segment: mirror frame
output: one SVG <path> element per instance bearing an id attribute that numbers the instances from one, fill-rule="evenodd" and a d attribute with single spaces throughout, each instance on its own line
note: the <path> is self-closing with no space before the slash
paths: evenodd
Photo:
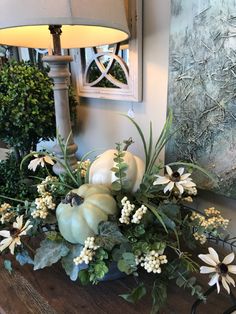
<path id="1" fill-rule="evenodd" d="M 123 88 L 100 87 L 90 86 L 85 81 L 86 68 L 84 58 L 84 50 L 89 48 L 77 49 L 71 49 L 70 52 L 74 61 L 71 62 L 72 83 L 78 94 L 81 97 L 97 98 L 139 102 L 142 100 L 142 0 L 125 0 L 126 4 L 128 20 L 131 36 L 128 42 L 129 48 L 129 70 L 127 87 Z"/>

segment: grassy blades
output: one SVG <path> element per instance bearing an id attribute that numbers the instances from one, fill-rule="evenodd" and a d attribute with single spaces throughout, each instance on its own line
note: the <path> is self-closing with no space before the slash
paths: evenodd
<path id="1" fill-rule="evenodd" d="M 80 185 L 76 179 L 75 178 L 70 166 L 68 162 L 67 153 L 67 149 L 70 137 L 71 137 L 71 131 L 66 140 L 65 145 L 59 134 L 57 137 L 58 143 L 61 150 L 63 154 L 64 163 L 62 163 L 57 157 L 57 161 L 59 161 L 62 166 L 63 164 L 63 166 L 65 170 L 72 180 L 76 185 L 77 186 L 79 186 Z"/>
<path id="2" fill-rule="evenodd" d="M 161 133 L 159 137 L 156 142 L 154 151 L 148 165 L 146 173 L 149 174 L 150 174 L 157 159 L 161 151 L 172 135 L 170 132 L 172 123 L 173 115 L 171 111 L 170 111 Z"/>
<path id="3" fill-rule="evenodd" d="M 146 169 L 148 165 L 147 163 L 149 159 L 147 145 L 144 135 L 141 129 L 137 123 L 130 117 L 126 115 L 121 115 L 127 118 L 133 123 L 137 130 L 141 138 L 143 144 L 145 156 L 145 159 Z"/>
<path id="4" fill-rule="evenodd" d="M 133 124 L 136 128 L 139 134 L 143 144 L 145 156 L 145 173 L 149 175 L 152 171 L 154 165 L 161 151 L 172 135 L 170 131 L 171 131 L 172 122 L 173 118 L 173 114 L 171 110 L 168 115 L 164 126 L 159 137 L 158 137 L 153 150 L 153 135 L 152 124 L 150 121 L 149 134 L 149 140 L 148 145 L 145 139 L 144 135 L 141 129 L 137 123 L 133 119 L 126 115 L 122 115 L 128 118 Z"/>
<path id="5" fill-rule="evenodd" d="M 153 136 L 152 127 L 152 123 L 150 120 L 149 134 L 149 138 L 148 153 L 148 160 L 146 164 L 149 165 L 151 154 L 152 156 L 153 146 Z M 146 168 L 147 171 L 147 166 Z"/>

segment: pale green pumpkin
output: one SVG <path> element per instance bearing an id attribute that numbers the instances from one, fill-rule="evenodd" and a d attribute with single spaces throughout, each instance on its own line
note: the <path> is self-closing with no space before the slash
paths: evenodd
<path id="1" fill-rule="evenodd" d="M 111 149 L 106 151 L 102 154 L 93 162 L 89 170 L 89 182 L 93 184 L 103 184 L 108 186 L 112 186 L 111 185 L 113 181 L 118 180 L 114 173 L 110 170 L 117 165 L 114 161 L 115 155 L 117 152 L 117 150 Z M 132 192 L 136 192 L 141 184 L 145 170 L 145 165 L 143 161 L 137 156 L 127 151 L 124 151 L 125 154 L 123 158 L 125 163 L 127 164 L 128 168 L 126 172 L 126 177 L 124 180 L 126 181 L 127 189 Z"/>
<path id="2" fill-rule="evenodd" d="M 77 189 L 72 190 L 67 196 L 64 202 L 61 202 L 56 209 L 56 214 L 61 235 L 68 241 L 75 244 L 78 243 L 84 244 L 84 242 L 87 238 L 98 234 L 98 224 L 102 221 L 107 221 L 109 215 L 113 215 L 117 214 L 117 208 L 116 203 L 108 187 L 101 185 L 84 184 Z"/>

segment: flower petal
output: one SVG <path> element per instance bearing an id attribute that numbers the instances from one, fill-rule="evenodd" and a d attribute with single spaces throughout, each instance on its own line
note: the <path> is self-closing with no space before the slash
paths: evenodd
<path id="1" fill-rule="evenodd" d="M 176 182 L 175 184 L 178 189 L 181 195 L 182 193 L 183 195 L 184 190 L 183 186 L 179 183 L 181 182 Z"/>
<path id="2" fill-rule="evenodd" d="M 186 173 L 182 175 L 181 174 L 181 179 L 179 180 L 183 181 L 181 180 L 185 180 L 190 177 L 188 176 L 191 176 L 191 173 Z"/>
<path id="3" fill-rule="evenodd" d="M 16 222 L 13 223 L 13 228 L 20 230 L 22 229 L 23 223 L 23 215 L 20 216 L 19 216 L 16 218 Z"/>
<path id="4" fill-rule="evenodd" d="M 208 250 L 210 254 L 212 259 L 218 264 L 220 263 L 218 253 L 211 247 L 209 247 Z"/>
<path id="5" fill-rule="evenodd" d="M 10 238 L 7 238 L 1 241 L 0 246 L 0 252 L 1 252 L 7 248 L 8 247 L 9 247 L 13 240 L 11 236 Z"/>
<path id="6" fill-rule="evenodd" d="M 28 166 L 28 169 L 34 171 L 34 173 L 37 167 L 40 163 L 40 158 L 36 158 L 32 160 L 31 160 Z"/>
<path id="7" fill-rule="evenodd" d="M 49 164 L 54 165 L 54 161 L 52 160 L 50 156 L 48 156 L 48 155 L 44 157 L 44 161 Z"/>
<path id="8" fill-rule="evenodd" d="M 168 192 L 166 191 L 171 191 L 172 190 L 174 186 L 174 182 L 170 181 L 172 182 L 168 182 L 170 183 L 164 188 L 164 193 Z"/>
<path id="9" fill-rule="evenodd" d="M 228 265 L 229 264 L 234 260 L 235 256 L 234 252 L 233 252 L 229 254 L 223 259 L 222 263 Z"/>
<path id="10" fill-rule="evenodd" d="M 2 230 L 1 232 L 0 230 L 0 236 L 7 238 L 10 237 L 10 231 L 6 230 Z"/>
<path id="11" fill-rule="evenodd" d="M 216 271 L 215 267 L 201 266 L 200 269 L 200 273 L 205 274 L 203 273 L 207 274 L 205 273 L 211 273 Z"/>
<path id="12" fill-rule="evenodd" d="M 15 238 L 10 245 L 9 248 L 12 255 L 14 255 L 14 252 L 16 244 Z"/>
<path id="13" fill-rule="evenodd" d="M 157 178 L 153 183 L 153 185 L 157 185 L 168 184 L 170 181 L 170 179 L 166 177 L 158 176 Z"/>
<path id="14" fill-rule="evenodd" d="M 220 286 L 219 281 L 216 282 L 217 288 L 217 293 L 221 292 L 220 291 Z"/>
<path id="15" fill-rule="evenodd" d="M 25 226 L 19 234 L 19 236 L 22 236 L 27 234 L 28 230 L 29 230 L 34 226 L 32 225 L 28 225 L 26 229 Z"/>
<path id="16" fill-rule="evenodd" d="M 184 167 L 182 167 L 177 170 L 177 171 L 180 175 L 181 177 L 183 175 L 184 171 Z"/>
<path id="17" fill-rule="evenodd" d="M 226 281 L 231 284 L 235 287 L 235 283 L 234 279 L 227 274 L 225 277 Z"/>
<path id="18" fill-rule="evenodd" d="M 186 181 L 182 181 L 178 182 L 180 183 L 186 188 L 196 187 L 195 186 L 197 185 L 195 183 L 191 181 L 185 180 Z"/>
<path id="19" fill-rule="evenodd" d="M 211 287 L 212 286 L 216 284 L 218 282 L 219 284 L 219 274 L 217 273 L 214 275 L 213 275 L 211 279 L 208 283 Z"/>
<path id="20" fill-rule="evenodd" d="M 173 173 L 172 168 L 171 170 L 170 166 L 166 165 L 166 170 L 169 176 L 171 176 Z"/>
<path id="21" fill-rule="evenodd" d="M 228 265 L 227 268 L 228 266 L 228 271 L 231 273 L 236 274 L 236 265 Z"/>
<path id="22" fill-rule="evenodd" d="M 201 254 L 197 256 L 199 257 L 199 258 L 207 264 L 212 266 L 216 266 L 217 264 L 212 258 L 210 254 Z"/>
<path id="23" fill-rule="evenodd" d="M 229 295 L 230 293 L 230 289 L 228 284 L 225 278 L 226 277 L 222 277 L 222 284 L 225 289 L 228 293 Z"/>

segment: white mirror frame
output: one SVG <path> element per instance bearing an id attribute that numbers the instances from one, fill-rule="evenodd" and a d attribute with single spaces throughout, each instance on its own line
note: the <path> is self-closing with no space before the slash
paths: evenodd
<path id="1" fill-rule="evenodd" d="M 128 20 L 131 36 L 128 42 L 129 48 L 129 64 L 127 81 L 127 85 L 119 88 L 103 87 L 95 87 L 85 82 L 85 77 L 86 69 L 83 56 L 83 49 L 71 49 L 70 52 L 74 60 L 71 64 L 72 82 L 79 96 L 84 97 L 118 100 L 131 101 L 138 102 L 142 100 L 142 0 L 125 0 L 126 2 Z"/>

